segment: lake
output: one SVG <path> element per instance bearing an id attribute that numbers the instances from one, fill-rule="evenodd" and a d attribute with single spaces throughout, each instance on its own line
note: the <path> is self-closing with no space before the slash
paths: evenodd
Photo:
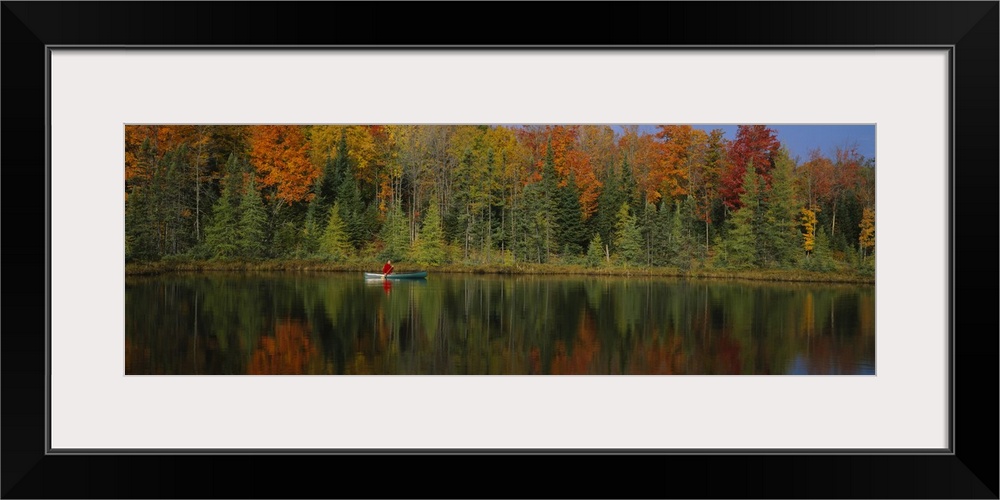
<path id="1" fill-rule="evenodd" d="M 312 272 L 244 273 L 209 272 L 127 277 L 125 285 L 125 373 L 131 375 L 624 375 L 875 375 L 875 286 L 659 278 L 519 275 L 513 276 L 433 273 L 425 280 L 365 281 L 361 273 Z"/>

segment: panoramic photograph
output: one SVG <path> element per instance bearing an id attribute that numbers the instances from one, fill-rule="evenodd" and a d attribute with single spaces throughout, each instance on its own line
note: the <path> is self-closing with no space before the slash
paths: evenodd
<path id="1" fill-rule="evenodd" d="M 696 124 L 256 124 L 130 124 L 124 126 L 124 375 L 698 375 L 875 375 L 876 125 Z"/>

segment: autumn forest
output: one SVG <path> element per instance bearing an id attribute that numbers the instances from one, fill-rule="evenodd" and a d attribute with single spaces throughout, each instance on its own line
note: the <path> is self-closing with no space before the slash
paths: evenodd
<path id="1" fill-rule="evenodd" d="M 130 125 L 125 127 L 125 264 L 306 262 L 343 269 L 373 269 L 389 258 L 403 267 L 474 268 L 508 271 L 554 267 L 579 271 L 666 270 L 680 274 L 701 271 L 816 273 L 874 278 L 875 222 L 875 161 L 848 144 L 825 156 L 817 146 L 806 158 L 793 157 L 772 129 L 762 125 L 741 125 L 731 140 L 719 129 L 707 131 L 684 125 L 635 126 L 575 125 Z"/>

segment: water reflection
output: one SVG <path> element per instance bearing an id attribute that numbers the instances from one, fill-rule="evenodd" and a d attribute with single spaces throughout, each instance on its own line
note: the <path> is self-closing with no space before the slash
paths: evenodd
<path id="1" fill-rule="evenodd" d="M 523 276 L 436 275 L 426 280 L 366 281 L 357 273 L 225 274 L 221 273 L 126 278 L 125 368 L 127 374 L 261 374 L 414 375 L 437 374 L 591 374 L 694 375 L 717 374 L 875 374 L 874 287 L 648 279 Z"/>

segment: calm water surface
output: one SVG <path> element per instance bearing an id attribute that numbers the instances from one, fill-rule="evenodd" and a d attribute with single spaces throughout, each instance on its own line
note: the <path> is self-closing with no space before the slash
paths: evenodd
<path id="1" fill-rule="evenodd" d="M 780 284 L 747 282 L 608 277 L 494 276 L 433 273 L 425 280 L 386 282 L 364 280 L 361 273 L 271 273 L 249 274 L 203 273 L 126 278 L 125 296 L 125 374 L 254 374 L 409 375 L 454 374 L 466 375 L 589 374 L 701 375 L 720 374 L 875 374 L 875 292 L 871 285 Z"/>

